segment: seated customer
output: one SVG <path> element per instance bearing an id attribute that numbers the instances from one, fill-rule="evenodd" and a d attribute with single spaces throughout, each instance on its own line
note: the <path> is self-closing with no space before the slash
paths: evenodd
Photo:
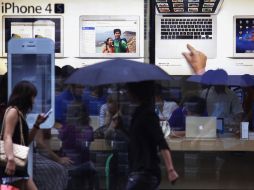
<path id="1" fill-rule="evenodd" d="M 170 127 L 173 132 L 172 134 L 178 136 L 185 136 L 185 128 L 186 130 L 185 120 L 186 116 L 205 116 L 207 115 L 206 110 L 206 104 L 204 99 L 196 95 L 190 95 L 186 97 L 185 97 L 181 103 L 180 104 L 179 108 L 176 109 L 172 114 L 169 120 Z"/>
<path id="2" fill-rule="evenodd" d="M 117 99 L 117 95 L 114 95 L 112 94 L 107 97 L 107 103 L 101 106 L 100 115 L 100 119 L 101 127 L 94 133 L 103 132 L 103 136 L 105 139 L 112 140 L 115 138 L 117 138 L 117 132 L 115 129 L 116 127 L 114 126 L 121 124 L 122 121 L 121 116 L 120 106 Z"/>
<path id="3" fill-rule="evenodd" d="M 159 117 L 160 120 L 163 121 L 167 120 L 166 121 L 170 118 L 172 113 L 178 106 L 176 102 L 172 101 L 168 101 L 164 100 L 164 98 L 162 94 L 162 87 L 159 85 L 157 85 L 155 89 L 155 104 L 156 112 Z"/>
<path id="4" fill-rule="evenodd" d="M 34 173 L 33 177 L 36 184 L 39 189 L 49 190 L 53 189 L 60 190 L 66 189 L 68 180 L 69 179 L 68 175 L 68 171 L 66 167 L 67 166 L 72 164 L 73 162 L 67 157 L 61 157 L 54 152 L 50 147 L 49 145 L 50 133 L 50 129 L 40 129 L 37 134 L 35 138 L 36 145 L 37 147 L 37 152 L 35 152 L 33 157 L 34 161 Z"/>
<path id="5" fill-rule="evenodd" d="M 234 133 L 235 132 L 239 131 L 240 122 L 242 119 L 243 113 L 243 109 L 239 99 L 235 93 L 226 86 L 222 85 L 217 85 L 202 91 L 201 96 L 202 97 L 206 99 L 207 108 L 207 112 L 209 116 L 214 116 L 225 119 L 224 120 L 225 128 L 227 130 L 233 129 Z"/>

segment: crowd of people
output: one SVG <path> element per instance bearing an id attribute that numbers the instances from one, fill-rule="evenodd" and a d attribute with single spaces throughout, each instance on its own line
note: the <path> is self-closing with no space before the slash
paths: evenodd
<path id="1" fill-rule="evenodd" d="M 127 127 L 122 106 L 115 94 L 107 87 L 87 87 L 80 85 L 63 85 L 62 82 L 75 70 L 69 67 L 55 69 L 59 72 L 56 79 L 61 85 L 57 85 L 55 117 L 57 122 L 53 125 L 59 133 L 59 139 L 62 143 L 61 151 L 57 153 L 51 149 L 47 141 L 50 137 L 50 131 L 40 129 L 40 125 L 48 118 L 40 113 L 33 127 L 30 131 L 25 120 L 27 114 L 32 110 L 37 91 L 35 86 L 27 81 L 22 81 L 15 86 L 8 100 L 1 100 L 1 104 L 5 104 L 4 109 L 8 108 L 4 119 L 4 134 L 5 150 L 7 158 L 7 167 L 0 167 L 2 182 L 11 184 L 15 186 L 29 190 L 44 189 L 70 189 L 70 177 L 79 178 L 82 183 L 84 175 L 88 180 L 87 188 L 92 189 L 97 189 L 98 178 L 96 169 L 89 153 L 89 144 L 94 140 L 96 132 L 101 131 L 104 138 L 110 141 L 115 138 L 121 138 L 128 143 L 128 179 L 126 183 L 126 189 L 131 190 L 149 189 L 153 190 L 158 189 L 161 180 L 160 161 L 158 154 L 158 149 L 164 161 L 169 182 L 174 183 L 179 177 L 173 163 L 170 149 L 165 139 L 159 121 L 167 121 L 172 129 L 178 132 L 176 136 L 183 136 L 186 129 L 185 122 L 185 117 L 190 115 L 195 116 L 208 116 L 224 117 L 227 125 L 239 126 L 243 118 L 243 109 L 241 103 L 235 94 L 228 87 L 220 85 L 205 89 L 199 94 L 187 94 L 180 103 L 166 99 L 163 93 L 163 87 L 152 82 L 129 83 L 125 86 L 128 96 L 129 105 L 135 105 L 135 109 L 131 113 L 131 119 Z M 21 173 L 17 170 L 13 156 L 12 143 L 20 144 L 19 117 L 22 118 L 23 130 L 26 145 L 35 140 L 37 150 L 34 154 L 34 174 L 32 179 L 25 170 Z M 205 71 L 207 57 L 204 54 L 187 44 L 189 51 L 182 54 L 197 75 L 202 75 Z M 115 28 L 114 32 L 116 40 L 108 37 L 103 53 L 121 52 L 120 42 L 121 30 Z M 92 123 L 90 116 L 96 116 L 98 120 L 96 128 Z M 125 51 L 129 51 L 126 43 Z"/>

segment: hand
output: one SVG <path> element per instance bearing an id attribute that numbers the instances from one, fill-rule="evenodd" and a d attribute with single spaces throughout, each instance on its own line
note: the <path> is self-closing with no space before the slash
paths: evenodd
<path id="1" fill-rule="evenodd" d="M 168 171 L 168 178 L 171 183 L 174 184 L 179 177 L 178 173 L 173 169 L 172 169 Z"/>
<path id="2" fill-rule="evenodd" d="M 112 118 L 112 120 L 110 124 L 110 126 L 114 128 L 115 129 L 116 129 L 119 128 L 117 129 L 121 128 L 122 124 L 122 119 L 119 113 L 116 113 Z"/>
<path id="3" fill-rule="evenodd" d="M 35 124 L 35 125 L 39 125 L 38 126 L 44 122 L 45 122 L 48 117 L 45 117 L 44 114 L 39 114 L 37 117 Z"/>
<path id="4" fill-rule="evenodd" d="M 14 160 L 8 160 L 7 163 L 5 170 L 5 172 L 6 174 L 11 176 L 15 174 L 16 166 L 16 164 Z"/>
<path id="5" fill-rule="evenodd" d="M 189 52 L 184 52 L 183 55 L 184 56 L 186 60 L 192 68 L 195 73 L 201 75 L 199 74 L 203 74 L 205 70 L 207 58 L 205 54 L 204 53 L 197 50 L 189 44 L 187 44 L 187 48 L 191 51 Z"/>
<path id="6" fill-rule="evenodd" d="M 70 158 L 66 157 L 61 157 L 58 162 L 63 165 L 67 166 L 73 164 L 73 162 Z"/>

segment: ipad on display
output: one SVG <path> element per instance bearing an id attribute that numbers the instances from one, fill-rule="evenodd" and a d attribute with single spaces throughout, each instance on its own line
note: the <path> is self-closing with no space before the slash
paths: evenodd
<path id="1" fill-rule="evenodd" d="M 243 16 L 237 15 L 239 16 L 234 16 L 234 57 L 243 57 L 250 58 L 254 57 L 254 15 L 241 15 Z"/>

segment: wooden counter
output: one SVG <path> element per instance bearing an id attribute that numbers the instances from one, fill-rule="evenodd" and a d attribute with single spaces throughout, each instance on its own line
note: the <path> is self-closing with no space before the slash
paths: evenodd
<path id="1" fill-rule="evenodd" d="M 254 151 L 254 140 L 243 140 L 236 137 L 237 138 L 227 138 L 205 139 L 188 139 L 184 137 L 180 138 L 169 138 L 169 137 L 166 139 L 171 149 L 171 150 L 178 151 Z M 110 151 L 112 150 L 110 145 L 103 139 L 96 139 L 95 141 L 91 143 L 90 150 L 93 151 Z"/>
<path id="2" fill-rule="evenodd" d="M 226 138 L 206 139 L 188 139 L 184 137 L 180 138 L 171 138 L 169 137 L 166 139 L 171 149 L 171 150 L 178 151 L 254 151 L 254 140 L 245 140 L 237 138 L 238 137 L 232 138 Z"/>

